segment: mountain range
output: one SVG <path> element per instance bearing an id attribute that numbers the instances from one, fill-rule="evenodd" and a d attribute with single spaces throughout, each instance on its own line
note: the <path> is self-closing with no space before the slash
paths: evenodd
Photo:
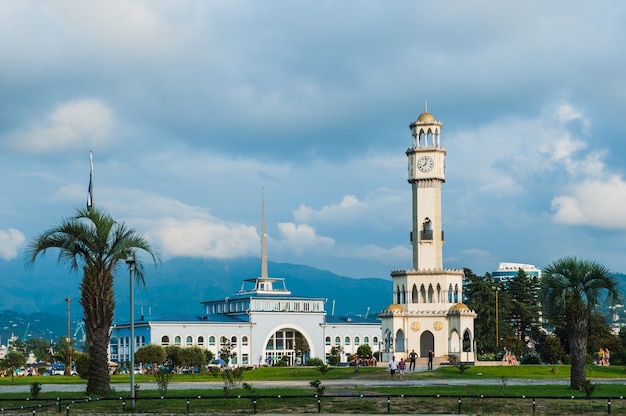
<path id="1" fill-rule="evenodd" d="M 0 343 L 4 343 L 12 335 L 56 339 L 67 335 L 68 298 L 72 299 L 69 304 L 70 324 L 72 337 L 82 318 L 82 308 L 78 301 L 80 277 L 79 272 L 70 272 L 64 264 L 58 264 L 55 258 L 44 257 L 38 260 L 33 268 L 27 269 L 19 260 L 0 262 L 0 275 L 2 282 L 0 289 L 0 324 Z M 151 317 L 192 317 L 202 314 L 201 302 L 232 296 L 241 288 L 243 280 L 258 277 L 261 263 L 260 258 L 241 258 L 226 260 L 186 258 L 174 258 L 154 267 L 150 264 L 145 264 L 145 287 L 135 286 L 134 294 L 136 319 L 143 315 L 147 320 Z M 374 315 L 388 306 L 392 300 L 391 279 L 373 278 L 354 279 L 304 265 L 268 262 L 269 277 L 285 278 L 286 285 L 293 295 L 327 298 L 326 309 L 329 315 Z M 123 263 L 115 274 L 116 311 L 114 320 L 118 322 L 129 321 L 129 271 Z"/>

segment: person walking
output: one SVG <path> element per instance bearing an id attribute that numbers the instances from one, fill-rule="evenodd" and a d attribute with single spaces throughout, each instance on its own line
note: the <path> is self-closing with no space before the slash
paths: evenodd
<path id="1" fill-rule="evenodd" d="M 415 369 L 417 354 L 414 349 L 413 349 L 409 355 L 409 371 L 415 371 Z"/>
<path id="2" fill-rule="evenodd" d="M 428 355 L 428 370 L 432 370 L 433 368 L 433 363 L 434 353 L 431 348 L 430 350 L 429 348 Z"/>
<path id="3" fill-rule="evenodd" d="M 398 372 L 400 376 L 400 381 L 403 381 L 403 378 L 406 367 L 406 361 L 402 357 L 400 361 L 398 364 Z"/>
<path id="4" fill-rule="evenodd" d="M 395 356 L 392 356 L 392 358 L 389 362 L 388 364 L 390 369 L 391 379 L 393 381 L 397 380 L 396 379 L 396 374 L 398 367 L 398 363 L 396 360 Z"/>

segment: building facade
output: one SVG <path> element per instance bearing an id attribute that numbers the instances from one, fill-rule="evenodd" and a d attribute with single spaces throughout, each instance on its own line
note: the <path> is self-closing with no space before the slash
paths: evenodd
<path id="1" fill-rule="evenodd" d="M 386 310 L 381 313 L 384 359 L 407 357 L 411 350 L 415 350 L 420 357 L 426 357 L 431 349 L 435 356 L 448 358 L 453 355 L 462 361 L 471 362 L 475 361 L 474 322 L 476 314 L 463 304 L 463 270 L 443 269 L 443 255 L 444 233 L 443 229 L 441 188 L 445 180 L 445 162 L 446 151 L 441 142 L 442 123 L 434 118 L 426 109 L 410 126 L 413 138 L 412 145 L 406 152 L 408 159 L 408 179 L 412 192 L 412 229 L 410 235 L 412 250 L 412 269 L 391 271 L 393 289 L 392 302 Z"/>
<path id="2" fill-rule="evenodd" d="M 263 212 L 262 236 L 261 277 L 243 280 L 241 289 L 231 297 L 201 302 L 201 312 L 196 316 L 166 319 L 142 318 L 134 323 L 135 351 L 144 345 L 155 344 L 163 346 L 198 347 L 211 351 L 218 358 L 222 349 L 229 350 L 229 365 L 246 366 L 268 365 L 285 357 L 290 365 L 304 363 L 313 356 L 327 361 L 334 346 L 341 350 L 340 361 L 346 361 L 349 354 L 355 354 L 360 345 L 369 344 L 373 353 L 381 349 L 381 326 L 379 317 L 335 317 L 326 313 L 326 298 L 291 295 L 283 278 L 272 278 L 268 276 L 265 225 Z M 112 325 L 109 353 L 111 362 L 122 363 L 130 361 L 130 323 Z"/>
<path id="3" fill-rule="evenodd" d="M 505 285 L 508 285 L 508 282 L 518 275 L 519 271 L 520 270 L 524 271 L 525 274 L 530 277 L 536 277 L 540 282 L 542 270 L 534 266 L 534 265 L 518 263 L 501 262 L 499 265 L 497 270 L 492 273 L 492 277 L 495 282 L 499 282 Z"/>

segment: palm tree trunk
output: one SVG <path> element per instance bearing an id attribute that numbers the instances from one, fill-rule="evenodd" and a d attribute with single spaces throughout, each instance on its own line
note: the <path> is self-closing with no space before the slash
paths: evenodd
<path id="1" fill-rule="evenodd" d="M 586 309 L 577 308 L 576 312 L 572 314 L 568 314 L 568 333 L 569 337 L 570 351 L 572 362 L 570 381 L 570 389 L 580 390 L 586 380 L 585 369 L 587 352 L 588 330 L 588 317 Z"/>
<path id="2" fill-rule="evenodd" d="M 110 391 L 110 376 L 108 366 L 108 348 L 110 337 L 109 333 L 112 322 L 115 305 L 113 287 L 113 277 L 106 269 L 93 274 L 86 270 L 81 286 L 81 302 L 84 312 L 84 319 L 90 358 L 89 363 L 89 374 L 86 392 L 89 395 L 107 395 Z"/>

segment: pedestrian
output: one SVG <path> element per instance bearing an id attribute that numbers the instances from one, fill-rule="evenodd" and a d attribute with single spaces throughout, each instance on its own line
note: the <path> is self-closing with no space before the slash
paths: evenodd
<path id="1" fill-rule="evenodd" d="M 400 376 L 400 381 L 403 381 L 403 378 L 406 367 L 406 361 L 402 357 L 400 361 L 398 364 L 398 372 Z"/>
<path id="2" fill-rule="evenodd" d="M 415 369 L 417 354 L 414 349 L 413 349 L 409 355 L 409 371 L 415 371 Z"/>
<path id="3" fill-rule="evenodd" d="M 389 362 L 388 364 L 390 369 L 391 379 L 393 381 L 397 380 L 396 379 L 396 374 L 398 367 L 398 363 L 396 360 L 395 356 L 392 356 L 392 358 Z"/>
<path id="4" fill-rule="evenodd" d="M 605 365 L 608 366 L 610 365 L 610 352 L 608 348 L 605 348 L 604 353 L 604 357 Z"/>
<path id="5" fill-rule="evenodd" d="M 431 348 L 430 350 L 429 348 L 428 355 L 428 369 L 431 370 L 433 369 L 433 363 L 434 353 Z"/>

